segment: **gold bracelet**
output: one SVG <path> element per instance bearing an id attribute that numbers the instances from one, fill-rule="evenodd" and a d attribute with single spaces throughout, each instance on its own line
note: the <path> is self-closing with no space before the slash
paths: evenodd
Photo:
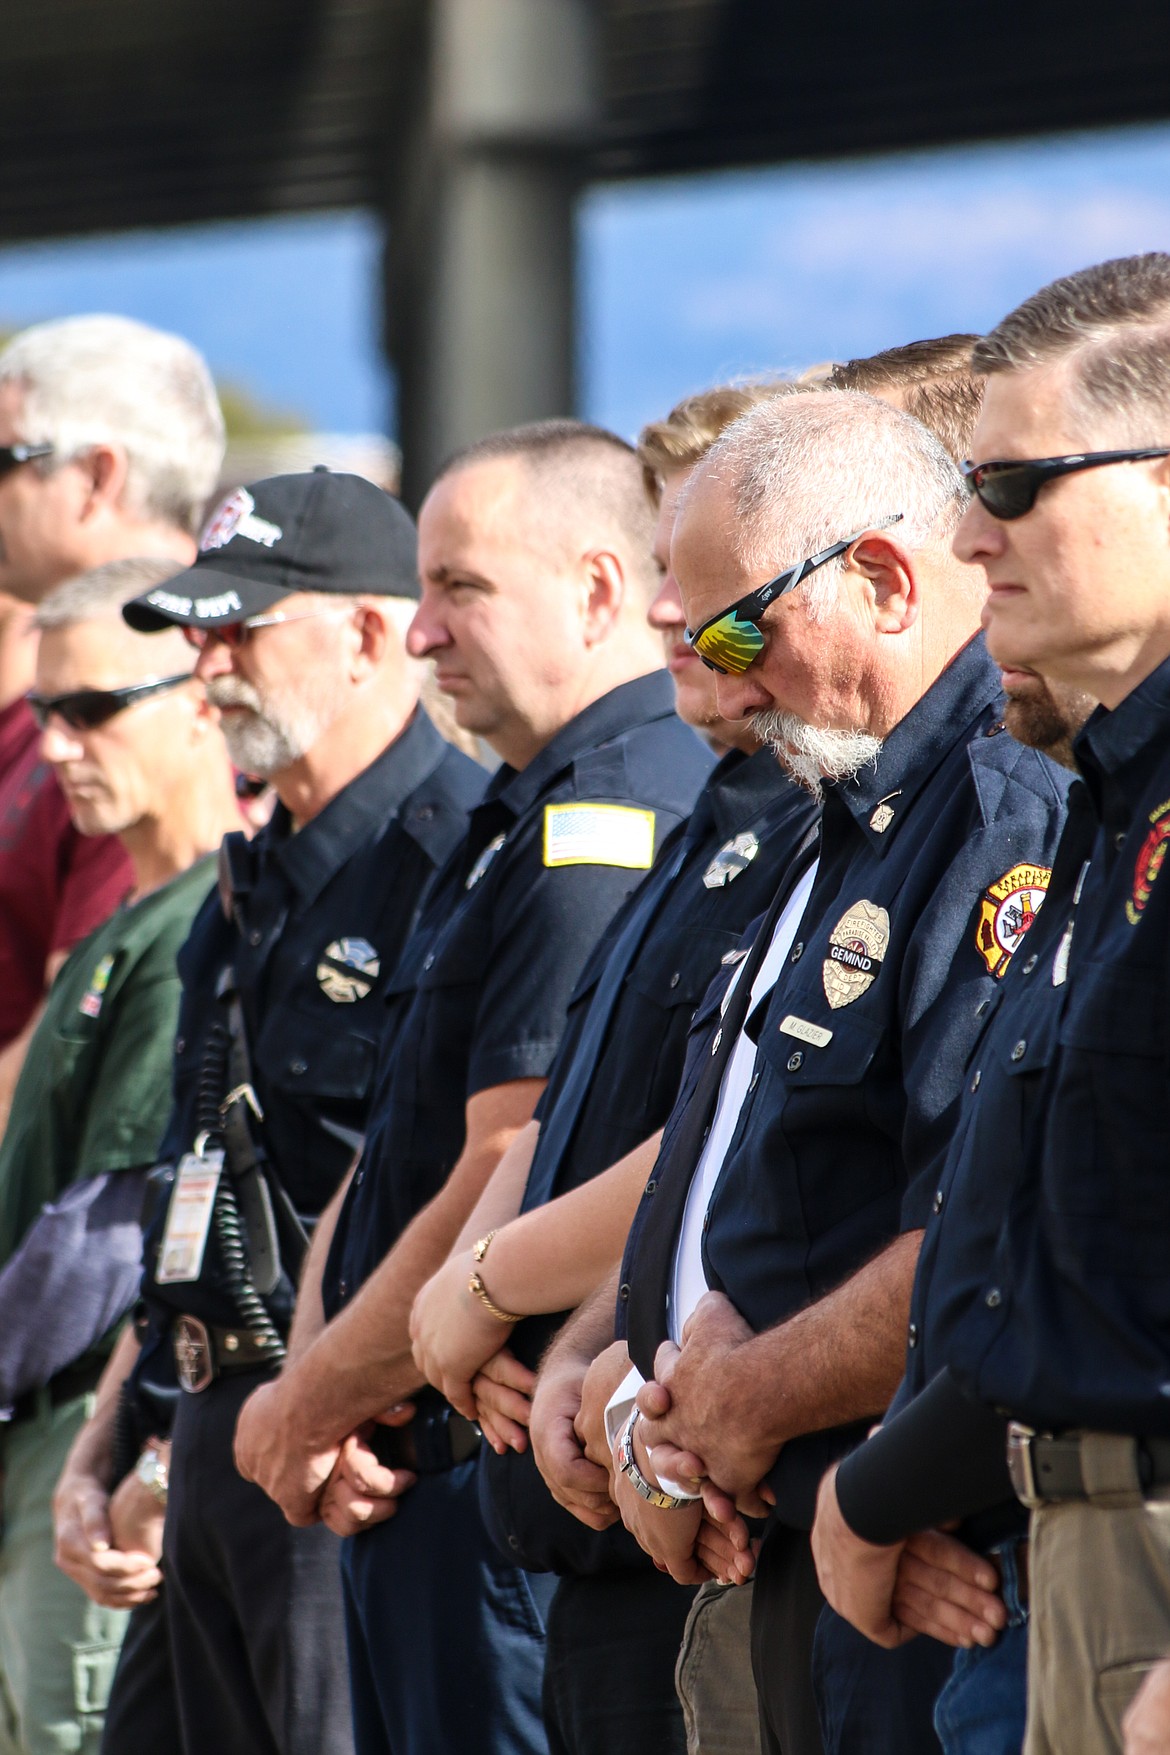
<path id="1" fill-rule="evenodd" d="M 492 1228 L 473 1245 L 472 1253 L 476 1264 L 481 1264 L 492 1241 L 497 1233 L 496 1228 Z"/>
<path id="2" fill-rule="evenodd" d="M 524 1320 L 522 1313 L 512 1313 L 504 1310 L 492 1300 L 485 1287 L 481 1276 L 478 1271 L 471 1271 L 468 1282 L 468 1289 L 497 1321 L 510 1324 Z"/>

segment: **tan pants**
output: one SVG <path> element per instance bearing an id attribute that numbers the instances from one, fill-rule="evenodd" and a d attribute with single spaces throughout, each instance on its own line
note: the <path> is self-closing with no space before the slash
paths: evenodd
<path id="1" fill-rule="evenodd" d="M 1028 1716 L 1024 1755 L 1122 1755 L 1121 1718 L 1149 1669 L 1170 1652 L 1170 1497 L 1160 1488 L 1158 1498 L 1143 1502 L 1138 1490 L 1105 1492 L 1096 1502 L 1073 1502 L 1041 1508 L 1032 1515 L 1030 1565 L 1031 1606 L 1028 1657 Z"/>
<path id="2" fill-rule="evenodd" d="M 676 1689 L 683 1707 L 688 1755 L 760 1755 L 759 1713 L 752 1669 L 750 1630 L 752 1584 L 734 1586 L 707 1583 L 700 1588 L 689 1613 L 675 1673 Z"/>

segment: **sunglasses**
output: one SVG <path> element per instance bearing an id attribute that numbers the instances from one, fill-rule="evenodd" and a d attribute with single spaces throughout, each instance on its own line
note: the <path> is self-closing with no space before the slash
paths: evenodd
<path id="1" fill-rule="evenodd" d="M 72 731 L 85 731 L 97 728 L 130 706 L 191 680 L 190 672 L 110 690 L 83 689 L 52 696 L 29 694 L 27 700 L 37 726 L 43 732 L 51 716 L 59 717 Z"/>
<path id="2" fill-rule="evenodd" d="M 18 443 L 8 446 L 0 446 L 0 478 L 16 468 L 30 461 L 46 457 L 53 453 L 54 448 L 51 444 L 43 443 L 30 444 L 26 443 Z"/>
<path id="3" fill-rule="evenodd" d="M 183 625 L 182 632 L 188 644 L 200 652 L 217 640 L 230 650 L 235 650 L 244 645 L 254 630 L 273 625 L 286 624 L 337 614 L 343 606 L 331 606 L 327 608 L 295 614 L 287 614 L 280 611 L 207 627 Z"/>
<path id="4" fill-rule="evenodd" d="M 1051 480 L 1085 470 L 1123 462 L 1147 460 L 1170 456 L 1170 448 L 1144 448 L 1131 450 L 1112 450 L 1032 460 L 998 460 L 975 464 L 969 461 L 962 463 L 961 469 L 973 492 L 985 509 L 1002 522 L 1021 518 L 1032 510 L 1041 489 Z"/>
<path id="5" fill-rule="evenodd" d="M 757 624 L 770 604 L 792 591 L 813 571 L 845 551 L 870 531 L 885 529 L 902 520 L 903 514 L 896 514 L 871 524 L 777 575 L 701 625 L 697 631 L 686 630 L 685 640 L 709 668 L 722 674 L 739 675 L 747 669 L 763 648 L 765 637 Z"/>

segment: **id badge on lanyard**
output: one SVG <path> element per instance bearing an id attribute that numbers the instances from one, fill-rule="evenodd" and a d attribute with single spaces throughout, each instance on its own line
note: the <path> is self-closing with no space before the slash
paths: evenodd
<path id="1" fill-rule="evenodd" d="M 155 1275 L 158 1284 L 190 1283 L 196 1281 L 201 1273 L 214 1205 L 224 1162 L 224 1150 L 214 1149 L 201 1154 L 185 1153 L 178 1165 Z"/>

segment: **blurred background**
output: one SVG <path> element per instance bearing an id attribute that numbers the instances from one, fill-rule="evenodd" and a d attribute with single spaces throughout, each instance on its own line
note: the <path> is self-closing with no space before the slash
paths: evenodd
<path id="1" fill-rule="evenodd" d="M 221 386 L 233 440 L 227 472 L 234 481 L 323 461 L 402 488 L 414 503 L 445 452 L 497 424 L 573 409 L 631 436 L 685 393 L 727 376 L 791 370 L 933 334 L 986 327 L 1047 278 L 1106 256 L 1170 245 L 1170 34 L 1135 0 L 1100 6 L 997 0 L 962 10 L 930 0 L 839 0 L 831 7 L 763 0 L 112 0 L 4 0 L 0 38 L 0 332 L 73 311 L 119 311 L 183 333 L 204 351 Z"/>

